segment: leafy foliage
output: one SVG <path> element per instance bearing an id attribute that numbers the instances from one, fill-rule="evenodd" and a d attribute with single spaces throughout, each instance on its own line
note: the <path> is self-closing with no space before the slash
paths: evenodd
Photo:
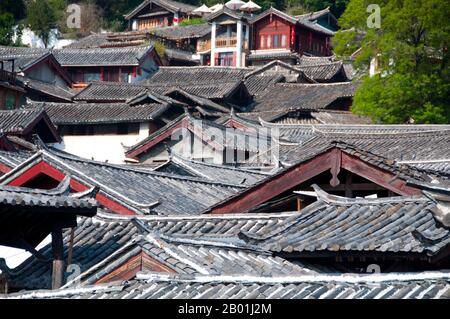
<path id="1" fill-rule="evenodd" d="M 20 37 L 23 26 L 18 22 L 26 16 L 26 9 L 25 4 L 23 0 L 0 0 L 0 45 L 6 45 L 11 46 L 20 44 Z M 13 40 L 15 32 L 18 36 L 15 43 Z"/>
<path id="2" fill-rule="evenodd" d="M 56 26 L 57 19 L 55 15 L 54 11 L 50 5 L 48 0 L 40 0 L 38 1 L 33 1 L 29 2 L 27 10 L 28 12 L 27 22 L 31 30 L 35 32 L 35 34 L 41 38 L 46 48 L 49 42 L 51 30 Z"/>
<path id="3" fill-rule="evenodd" d="M 418 123 L 450 123 L 449 86 L 448 44 L 450 29 L 448 25 L 450 9 L 450 2 L 435 0 L 415 0 L 377 1 L 351 0 L 346 10 L 340 19 L 340 24 L 344 31 L 339 31 L 334 40 L 334 48 L 337 55 L 344 58 L 356 52 L 355 66 L 360 69 L 367 68 L 373 58 L 377 58 L 380 72 L 377 76 L 362 78 L 363 83 L 356 93 L 353 108 L 356 113 L 368 115 L 378 122 L 393 123 L 413 122 Z M 381 29 L 368 28 L 367 21 L 369 14 L 366 10 L 368 3 L 378 2 L 381 9 Z"/>
<path id="4" fill-rule="evenodd" d="M 26 16 L 26 8 L 25 4 L 23 0 L 1 0 L 0 3 L 0 15 L 2 15 L 6 13 L 10 13 L 13 17 L 14 20 L 17 21 L 25 18 Z"/>
<path id="5" fill-rule="evenodd" d="M 164 44 L 165 43 L 163 43 L 159 41 L 155 41 L 153 44 L 156 52 L 162 58 L 164 57 L 166 52 L 166 48 Z"/>
<path id="6" fill-rule="evenodd" d="M 191 18 L 193 19 L 185 20 L 181 21 L 179 24 L 180 26 L 195 25 L 207 23 L 205 22 L 207 21 L 202 18 Z"/>
<path id="7" fill-rule="evenodd" d="M 14 28 L 15 22 L 12 14 L 7 12 L 0 15 L 0 45 L 6 45 L 10 46 L 13 45 Z"/>

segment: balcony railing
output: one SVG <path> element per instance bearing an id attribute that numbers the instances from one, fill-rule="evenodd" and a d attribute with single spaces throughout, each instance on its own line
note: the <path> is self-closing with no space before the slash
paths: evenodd
<path id="1" fill-rule="evenodd" d="M 216 46 L 217 48 L 230 47 L 235 47 L 237 42 L 237 39 L 235 38 L 219 38 L 221 39 L 216 39 Z"/>
<path id="2" fill-rule="evenodd" d="M 4 70 L 0 70 L 0 81 L 5 81 L 11 83 L 15 83 L 16 78 L 16 74 L 15 73 Z"/>

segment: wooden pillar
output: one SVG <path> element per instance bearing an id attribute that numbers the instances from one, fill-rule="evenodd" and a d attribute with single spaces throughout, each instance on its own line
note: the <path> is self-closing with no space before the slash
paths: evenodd
<path id="1" fill-rule="evenodd" d="M 297 198 L 297 211 L 301 211 L 302 207 L 302 199 L 299 195 Z"/>
<path id="2" fill-rule="evenodd" d="M 211 35 L 211 43 L 210 60 L 210 64 L 211 66 L 215 66 L 216 64 L 215 58 L 216 40 L 216 31 L 217 27 L 216 22 L 212 22 Z"/>
<path id="3" fill-rule="evenodd" d="M 61 287 L 63 283 L 64 267 L 63 254 L 64 256 L 63 245 L 62 228 L 58 227 L 54 227 L 52 231 L 52 241 L 53 261 L 52 284 L 52 289 L 57 289 Z"/>
<path id="4" fill-rule="evenodd" d="M 353 174 L 351 172 L 347 171 L 346 174 L 345 191 L 345 197 L 351 198 L 353 197 L 352 182 L 352 178 Z"/>
<path id="5" fill-rule="evenodd" d="M 67 265 L 71 265 L 72 264 L 73 252 L 74 239 L 75 229 L 73 228 L 71 228 L 69 244 L 68 253 L 67 261 Z"/>

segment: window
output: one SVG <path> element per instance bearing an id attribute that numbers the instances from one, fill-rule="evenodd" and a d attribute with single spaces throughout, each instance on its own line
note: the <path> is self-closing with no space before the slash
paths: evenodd
<path id="1" fill-rule="evenodd" d="M 127 73 L 122 73 L 121 72 L 119 81 L 124 83 L 128 83 L 129 81 L 129 74 Z"/>
<path id="2" fill-rule="evenodd" d="M 78 135 L 76 136 L 85 135 L 122 135 L 139 134 L 140 124 L 138 123 L 121 123 L 117 124 L 110 124 L 88 125 L 68 125 L 60 126 L 59 130 L 61 135 Z"/>
<path id="3" fill-rule="evenodd" d="M 279 46 L 278 42 L 279 38 L 279 35 L 274 35 L 273 38 L 273 46 L 274 48 L 278 48 Z"/>
<path id="4" fill-rule="evenodd" d="M 260 48 L 263 49 L 264 49 L 265 44 L 264 40 L 265 42 L 265 37 L 262 35 L 261 34 L 260 41 Z"/>
<path id="5" fill-rule="evenodd" d="M 281 47 L 285 47 L 287 46 L 286 43 L 287 38 L 286 35 L 282 35 L 281 38 Z"/>
<path id="6" fill-rule="evenodd" d="M 6 94 L 6 97 L 5 106 L 7 110 L 11 110 L 15 108 L 15 98 L 14 96 L 10 94 Z"/>
<path id="7" fill-rule="evenodd" d="M 85 73 L 84 76 L 84 82 L 100 81 L 100 74 L 98 73 Z"/>
<path id="8" fill-rule="evenodd" d="M 117 129 L 117 134 L 122 135 L 127 135 L 128 133 L 128 125 L 126 124 L 118 124 Z"/>
<path id="9" fill-rule="evenodd" d="M 218 58 L 217 65 L 222 66 L 233 66 L 233 53 L 231 52 L 228 52 L 224 53 L 219 53 Z"/>
<path id="10" fill-rule="evenodd" d="M 271 48 L 271 37 L 269 34 L 267 37 L 267 47 L 270 48 Z"/>

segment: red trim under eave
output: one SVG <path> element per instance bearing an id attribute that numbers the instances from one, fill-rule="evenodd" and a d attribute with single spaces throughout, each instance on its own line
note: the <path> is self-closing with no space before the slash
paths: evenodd
<path id="1" fill-rule="evenodd" d="M 226 127 L 228 127 L 242 130 L 245 131 L 252 130 L 254 129 L 250 127 L 243 124 L 239 122 L 234 119 L 229 119 L 225 124 Z"/>
<path id="2" fill-rule="evenodd" d="M 24 172 L 19 176 L 13 180 L 8 183 L 9 186 L 21 186 L 32 179 L 40 174 L 44 174 L 60 182 L 65 178 L 65 174 L 47 163 L 43 162 L 39 162 L 39 163 L 33 166 Z M 117 213 L 124 215 L 136 215 L 136 213 L 120 204 L 99 193 L 96 195 L 96 199 L 99 203 Z M 89 187 L 71 178 L 70 187 L 77 192 L 81 192 L 87 190 Z"/>
<path id="3" fill-rule="evenodd" d="M 341 168 L 349 171 L 357 175 L 365 178 L 385 188 L 403 196 L 420 195 L 421 191 L 416 188 L 407 186 L 405 181 L 395 176 L 392 172 L 386 171 L 367 163 L 356 157 L 348 154 L 338 149 L 334 148 L 323 153 L 309 160 L 292 167 L 286 171 L 266 180 L 265 182 L 258 184 L 231 198 L 216 205 L 206 212 L 212 214 L 220 214 L 243 213 L 308 180 L 316 176 L 325 171 L 329 170 L 337 176 Z M 332 178 L 330 185 L 334 182 Z"/>
<path id="4" fill-rule="evenodd" d="M 149 268 L 152 272 L 169 273 L 177 273 L 176 271 L 164 264 L 151 257 L 145 252 L 141 251 L 138 255 L 131 257 L 126 261 L 96 281 L 95 284 L 99 284 L 111 282 L 119 280 L 124 281 L 134 278 L 137 273 L 143 270 L 148 270 Z"/>
<path id="5" fill-rule="evenodd" d="M 182 128 L 184 123 L 184 120 L 180 120 L 180 122 L 157 137 L 146 143 L 130 153 L 125 156 L 128 158 L 135 158 L 141 154 L 145 152 L 154 146 L 167 138 L 171 136 L 171 135 L 175 129 Z"/>
<path id="6" fill-rule="evenodd" d="M 4 164 L 0 163 L 0 172 L 5 174 L 11 171 L 12 169 L 12 168 Z"/>

